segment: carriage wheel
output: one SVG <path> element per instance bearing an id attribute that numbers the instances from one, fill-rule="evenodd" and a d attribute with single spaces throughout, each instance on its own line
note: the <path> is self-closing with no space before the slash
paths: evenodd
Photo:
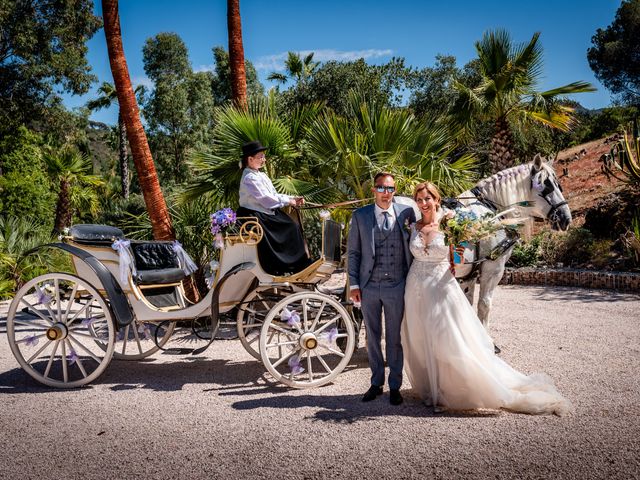
<path id="1" fill-rule="evenodd" d="M 242 301 L 238 309 L 236 325 L 239 338 L 245 350 L 255 358 L 260 360 L 259 345 L 260 332 L 265 319 L 272 307 L 286 295 L 291 291 L 276 287 L 258 287 L 250 292 Z"/>
<path id="2" fill-rule="evenodd" d="M 144 322 L 135 320 L 130 324 L 121 328 L 116 332 L 115 339 L 114 358 L 120 360 L 125 360 L 130 361 L 143 359 L 155 353 L 168 342 L 175 328 L 175 322 Z"/>
<path id="3" fill-rule="evenodd" d="M 35 278 L 26 283 L 17 293 L 10 306 L 7 317 L 7 335 L 12 352 L 23 369 L 36 380 L 48 386 L 62 388 L 72 388 L 90 383 L 103 373 L 113 356 L 115 337 L 115 330 L 111 312 L 106 302 L 99 292 L 87 282 L 73 275 L 62 273 L 50 273 Z"/>
<path id="4" fill-rule="evenodd" d="M 301 292 L 289 296 L 277 303 L 268 314 L 262 327 L 260 338 L 260 349 L 262 362 L 275 379 L 289 386 L 298 388 L 317 387 L 331 382 L 347 365 L 353 352 L 355 343 L 355 333 L 352 319 L 344 307 L 334 298 L 318 292 Z M 343 347 L 339 347 L 343 338 L 347 340 Z"/>

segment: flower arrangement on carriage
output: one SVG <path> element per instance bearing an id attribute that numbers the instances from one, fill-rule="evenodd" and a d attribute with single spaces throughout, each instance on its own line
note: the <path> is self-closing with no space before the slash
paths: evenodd
<path id="1" fill-rule="evenodd" d="M 214 247 L 218 249 L 223 248 L 224 244 L 223 235 L 228 235 L 232 230 L 237 230 L 236 226 L 237 216 L 234 210 L 228 207 L 225 207 L 210 215 L 211 223 L 211 232 L 214 237 Z"/>

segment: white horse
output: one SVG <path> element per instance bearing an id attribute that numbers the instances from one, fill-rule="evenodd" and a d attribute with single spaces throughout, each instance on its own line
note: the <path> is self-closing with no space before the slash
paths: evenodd
<path id="1" fill-rule="evenodd" d="M 532 217 L 545 219 L 550 222 L 552 229 L 566 231 L 572 221 L 571 213 L 551 164 L 536 155 L 532 162 L 507 169 L 478 182 L 475 187 L 448 201 L 443 198 L 443 206 L 451 208 L 462 205 L 481 217 L 488 213 L 494 214 L 509 210 L 504 218 L 519 218 L 524 221 Z M 456 275 L 469 301 L 473 304 L 476 283 L 477 279 L 480 286 L 478 305 L 478 316 L 485 327 L 488 327 L 493 294 L 504 273 L 505 265 L 519 239 L 504 229 L 471 248 L 465 250 L 464 263 L 456 265 Z M 399 203 L 407 203 L 411 199 L 401 198 Z M 413 201 L 417 217 L 420 218 L 420 213 Z"/>

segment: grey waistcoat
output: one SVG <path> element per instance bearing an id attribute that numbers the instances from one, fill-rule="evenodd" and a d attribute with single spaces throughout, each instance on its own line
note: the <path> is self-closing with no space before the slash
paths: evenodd
<path id="1" fill-rule="evenodd" d="M 402 243 L 404 239 L 398 223 L 394 221 L 394 226 L 388 234 L 376 226 L 374 230 L 375 254 L 374 266 L 370 281 L 375 284 L 383 284 L 396 285 L 404 280 L 407 274 L 407 270 Z"/>

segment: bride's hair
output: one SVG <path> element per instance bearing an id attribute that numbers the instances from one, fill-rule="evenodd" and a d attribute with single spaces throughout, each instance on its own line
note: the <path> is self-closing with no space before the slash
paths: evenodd
<path id="1" fill-rule="evenodd" d="M 441 196 L 436 186 L 431 182 L 422 182 L 415 186 L 413 197 L 414 201 L 416 200 L 419 192 L 426 190 L 434 199 L 437 205 L 437 209 L 440 209 Z"/>

